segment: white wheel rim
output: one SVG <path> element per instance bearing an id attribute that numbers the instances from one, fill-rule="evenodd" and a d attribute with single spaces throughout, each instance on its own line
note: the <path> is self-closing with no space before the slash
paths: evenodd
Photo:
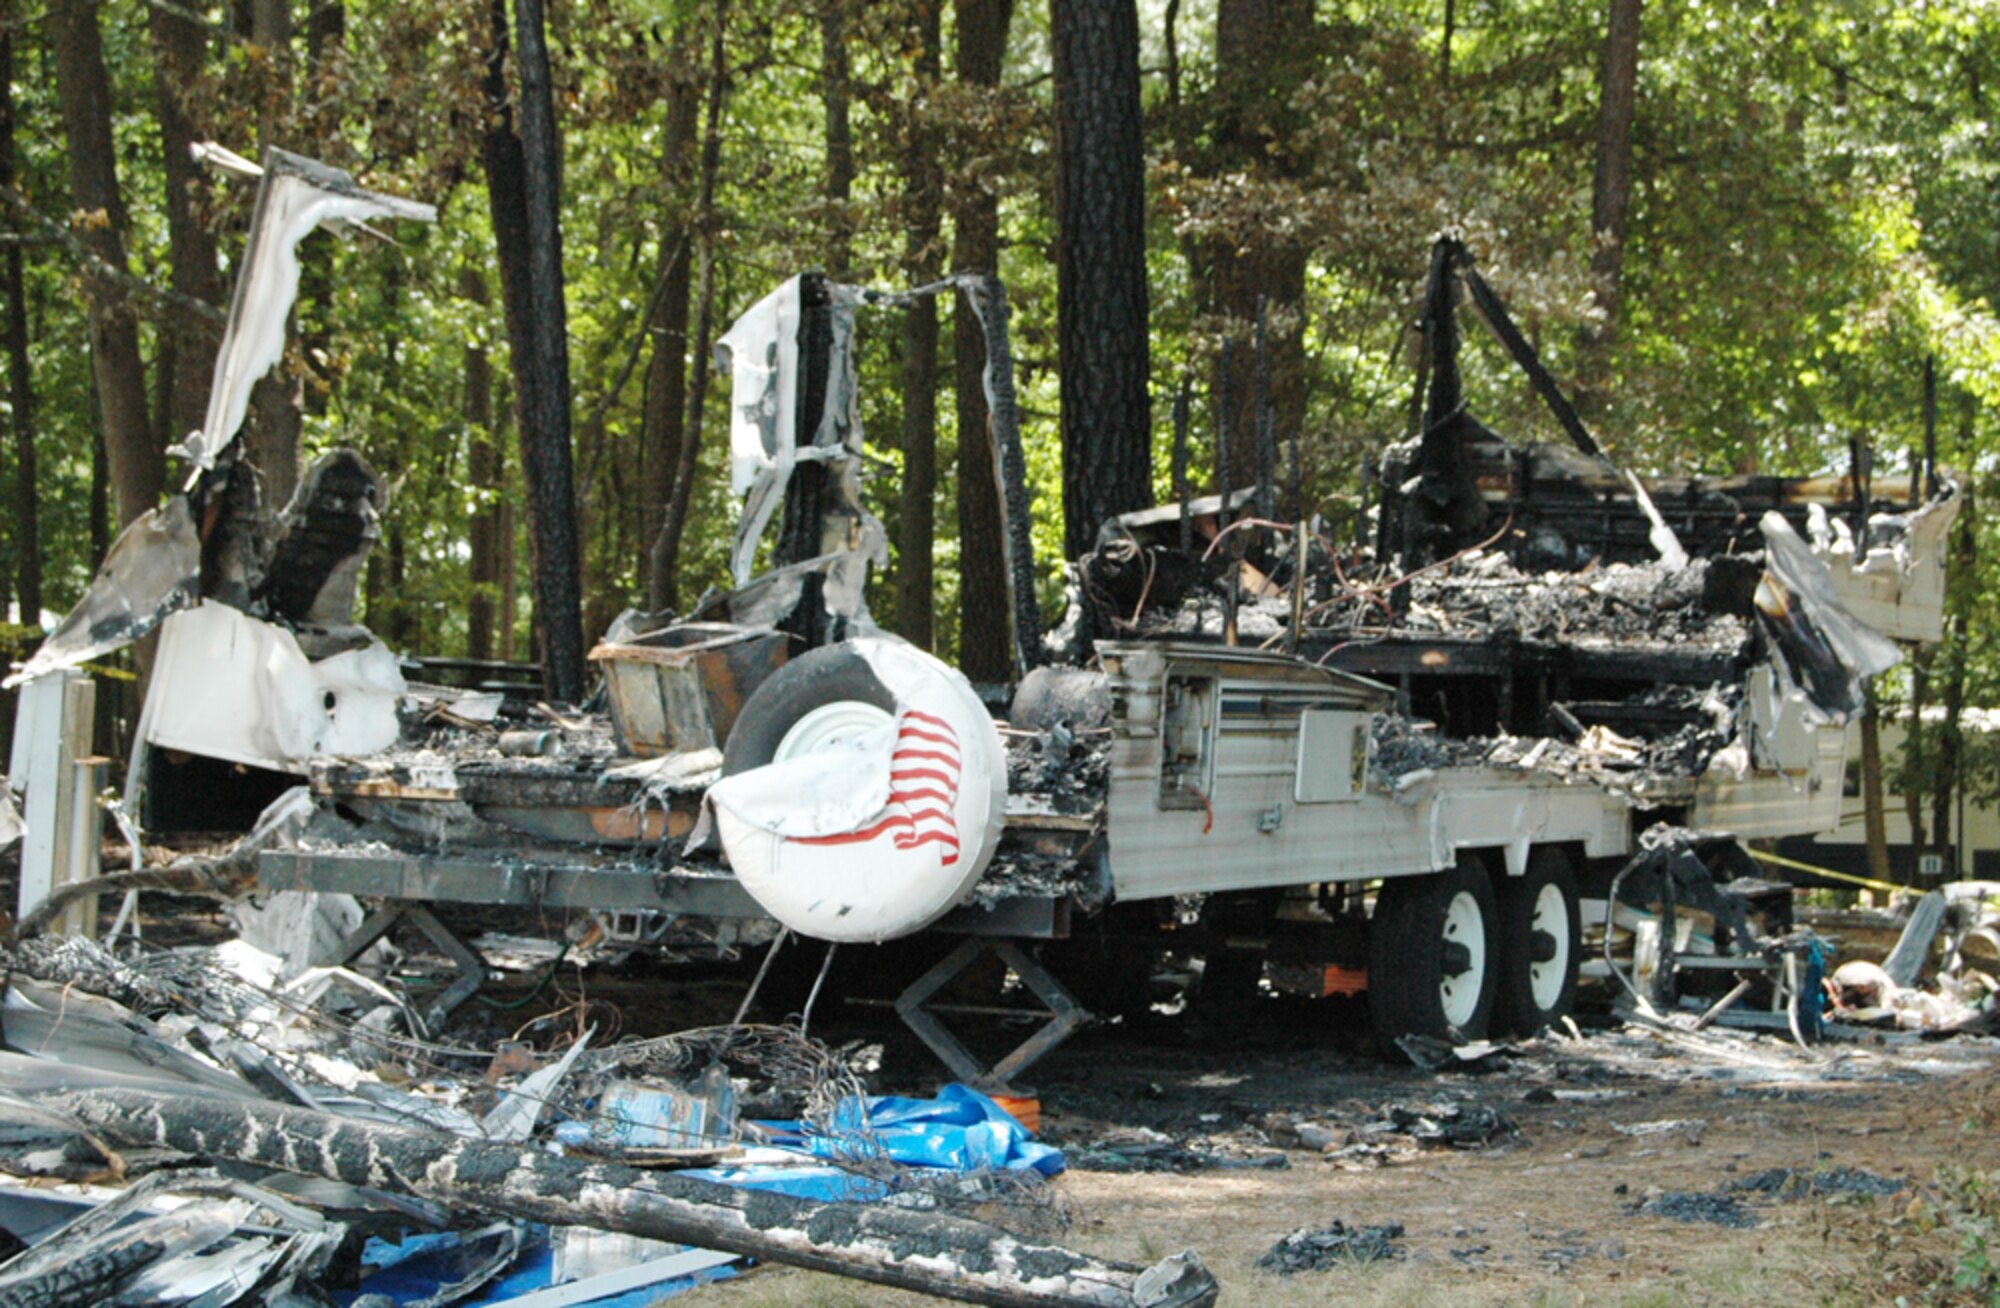
<path id="1" fill-rule="evenodd" d="M 773 756 L 773 762 L 781 762 L 815 753 L 893 722 L 893 715 L 875 705 L 862 701 L 836 701 L 811 710 L 797 721 L 782 738 Z"/>
<path id="2" fill-rule="evenodd" d="M 1531 962 L 1529 968 L 1530 994 L 1538 1010 L 1546 1012 L 1554 1010 L 1560 1003 L 1567 975 L 1571 935 L 1568 904 L 1560 886 L 1550 883 L 1543 885 L 1537 893 L 1530 929 L 1531 933 L 1546 932 L 1554 941 L 1554 953 L 1547 962 Z"/>
<path id="3" fill-rule="evenodd" d="M 1486 935 L 1482 913 L 1476 897 L 1468 891 L 1460 891 L 1450 900 L 1444 920 L 1443 943 L 1462 945 L 1467 952 L 1469 964 L 1466 970 L 1454 976 L 1444 976 L 1440 983 L 1440 997 L 1445 1018 L 1451 1025 L 1463 1027 L 1471 1022 L 1477 1010 L 1483 989 L 1486 970 Z"/>

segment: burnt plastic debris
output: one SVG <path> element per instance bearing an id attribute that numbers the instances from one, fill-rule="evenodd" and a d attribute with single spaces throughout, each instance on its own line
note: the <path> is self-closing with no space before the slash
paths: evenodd
<path id="1" fill-rule="evenodd" d="M 1256 1261 L 1257 1267 L 1285 1275 L 1385 1260 L 1402 1259 L 1405 1251 L 1395 1243 L 1406 1233 L 1402 1223 L 1391 1223 L 1362 1227 L 1351 1227 L 1336 1219 L 1324 1228 L 1301 1228 L 1285 1236 Z"/>

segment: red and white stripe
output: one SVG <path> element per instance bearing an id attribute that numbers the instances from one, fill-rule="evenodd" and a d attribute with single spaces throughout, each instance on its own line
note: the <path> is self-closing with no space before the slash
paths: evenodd
<path id="1" fill-rule="evenodd" d="M 838 845 L 871 842 L 887 835 L 903 851 L 927 844 L 941 845 L 941 866 L 951 866 L 959 860 L 960 844 L 955 812 L 963 768 L 957 735 L 944 718 L 912 709 L 899 714 L 897 743 L 892 757 L 891 790 L 880 818 L 856 831 L 827 836 L 798 838 L 796 843 L 808 845 Z"/>

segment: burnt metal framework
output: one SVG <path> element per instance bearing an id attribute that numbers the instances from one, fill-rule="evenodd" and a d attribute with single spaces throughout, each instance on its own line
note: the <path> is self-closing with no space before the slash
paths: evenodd
<path id="1" fill-rule="evenodd" d="M 1377 538 L 1379 558 L 1400 555 L 1406 572 L 1485 541 L 1503 523 L 1512 527 L 1499 545 L 1525 571 L 1580 568 L 1591 562 L 1641 562 L 1655 557 L 1647 521 L 1627 475 L 1615 465 L 1458 239 L 1446 235 L 1435 242 L 1419 331 L 1424 340 L 1412 406 L 1412 443 L 1385 460 L 1376 479 L 1382 509 Z M 1649 496 L 1691 556 L 1724 554 L 1755 537 L 1755 524 L 1765 511 L 1777 510 L 1797 529 L 1806 525 L 1808 502 L 1857 524 L 1857 540 L 1864 539 L 1869 514 L 1911 506 L 1937 491 L 1935 435 L 1927 435 L 1919 476 L 1913 476 L 1908 505 L 1876 496 L 1865 450 L 1857 442 L 1848 477 L 1803 480 L 1766 476 L 1694 477 L 1647 482 Z M 1511 446 L 1469 412 L 1461 381 L 1458 311 L 1461 287 L 1575 448 Z"/>
<path id="2" fill-rule="evenodd" d="M 893 1005 L 899 1017 L 958 1078 L 974 1086 L 1001 1093 L 1019 1093 L 1014 1080 L 1092 1018 L 1060 981 L 1014 939 L 971 936 L 904 990 Z M 991 952 L 1046 1006 L 1043 1011 L 933 1005 L 934 996 Z M 952 1011 L 990 1016 L 1039 1018 L 1039 1025 L 1026 1039 L 990 1065 L 983 1064 L 944 1023 L 939 1014 Z"/>

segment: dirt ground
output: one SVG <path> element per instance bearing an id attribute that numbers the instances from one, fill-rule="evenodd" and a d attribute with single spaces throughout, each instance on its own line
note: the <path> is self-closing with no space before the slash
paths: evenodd
<path id="1" fill-rule="evenodd" d="M 1073 1167 L 1052 1185 L 1071 1221 L 1067 1241 L 1102 1254 L 1145 1263 L 1192 1245 L 1236 1304 L 1542 1304 L 1987 1303 L 1948 1288 L 1958 1241 L 1940 1215 L 1939 1166 L 2000 1167 L 2000 1043 L 1983 1040 L 1839 1044 L 1809 1055 L 1776 1038 L 1724 1033 L 1699 1052 L 1604 1022 L 1582 1040 L 1537 1041 L 1493 1070 L 1431 1074 L 1386 1065 L 1358 1046 L 1359 1014 L 1327 1004 L 1265 999 L 1233 1012 L 1087 1031 L 1035 1070 L 1046 1139 L 1068 1150 Z M 689 1306 L 919 1304 L 924 1298 L 785 1269 L 763 1269 L 695 1292 Z M 1396 1257 L 1280 1276 L 1256 1263 L 1286 1233 L 1338 1220 L 1351 1228 L 1400 1224 Z M 822 1037 L 884 1041 L 884 1078 L 915 1077 L 924 1060 L 879 1018 L 851 1011 L 823 1019 Z M 1424 1145 L 1381 1125 L 1401 1118 L 1416 1117 L 1502 1125 L 1484 1146 Z"/>

